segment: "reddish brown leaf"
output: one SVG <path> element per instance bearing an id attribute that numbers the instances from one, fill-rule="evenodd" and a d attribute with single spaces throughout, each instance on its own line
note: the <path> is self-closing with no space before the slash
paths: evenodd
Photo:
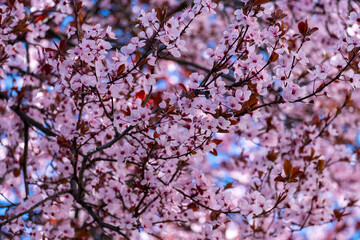
<path id="1" fill-rule="evenodd" d="M 123 64 L 121 65 L 120 65 L 117 71 L 117 76 L 119 76 L 123 73 L 125 69 L 125 65 Z"/>
<path id="2" fill-rule="evenodd" d="M 218 145 L 224 140 L 217 139 L 213 139 L 212 142 L 213 142 L 217 145 Z"/>
<path id="3" fill-rule="evenodd" d="M 76 230 L 75 237 L 78 238 L 83 238 L 87 239 L 90 238 L 90 233 L 89 235 L 88 231 L 84 230 L 78 230 L 77 232 Z"/>
<path id="4" fill-rule="evenodd" d="M 229 189 L 233 187 L 233 183 L 231 182 L 229 183 L 227 183 L 224 188 L 224 190 Z"/>
<path id="5" fill-rule="evenodd" d="M 277 175 L 279 176 L 275 177 L 274 181 L 286 182 L 284 181 L 286 181 L 285 178 L 284 179 L 281 175 Z"/>
<path id="6" fill-rule="evenodd" d="M 14 177 L 18 177 L 19 176 L 21 172 L 20 169 L 14 169 L 13 172 Z"/>
<path id="7" fill-rule="evenodd" d="M 221 211 L 212 211 L 210 214 L 210 219 L 213 221 L 217 220 L 217 219 L 221 213 Z"/>
<path id="8" fill-rule="evenodd" d="M 312 29 L 308 30 L 307 35 L 309 36 L 318 30 L 318 28 L 317 27 L 313 27 L 315 28 L 310 28 Z"/>
<path id="9" fill-rule="evenodd" d="M 291 171 L 290 178 L 293 179 L 294 179 L 304 173 L 298 169 L 300 168 L 298 167 L 294 167 L 296 168 L 292 168 Z"/>
<path id="10" fill-rule="evenodd" d="M 187 207 L 188 209 L 192 209 L 193 211 L 197 211 L 198 209 L 198 208 L 196 204 L 192 202 L 193 203 L 190 203 Z"/>
<path id="11" fill-rule="evenodd" d="M 19 32 L 23 32 L 21 33 L 29 32 L 33 32 L 31 30 L 25 27 L 26 28 L 22 28 L 17 31 Z"/>
<path id="12" fill-rule="evenodd" d="M 292 166 L 291 162 L 289 160 L 285 160 L 283 167 L 286 177 L 289 177 L 291 172 Z"/>
<path id="13" fill-rule="evenodd" d="M 246 102 L 247 106 L 252 107 L 250 108 L 254 108 L 257 104 L 258 102 L 258 98 L 254 95 L 256 94 L 252 94 L 249 100 Z"/>
<path id="14" fill-rule="evenodd" d="M 158 6 L 156 9 L 155 7 L 156 15 L 157 19 L 161 22 L 162 22 L 163 14 L 162 15 L 162 11 Z"/>
<path id="15" fill-rule="evenodd" d="M 307 23 L 307 21 L 303 22 L 300 22 L 298 25 L 298 29 L 301 34 L 304 35 L 306 34 L 308 28 Z"/>
<path id="16" fill-rule="evenodd" d="M 230 120 L 231 125 L 235 125 L 239 123 L 239 121 L 238 120 L 234 120 L 230 119 L 229 122 Z"/>
<path id="17" fill-rule="evenodd" d="M 60 183 L 64 185 L 68 183 L 69 181 L 69 180 L 65 178 L 61 180 Z"/>
<path id="18" fill-rule="evenodd" d="M 67 41 L 66 39 L 62 40 L 61 40 L 59 44 L 59 50 L 62 51 L 65 49 Z"/>
<path id="19" fill-rule="evenodd" d="M 23 164 L 24 156 L 23 154 L 22 154 L 19 159 L 20 166 L 21 165 Z"/>
<path id="20" fill-rule="evenodd" d="M 222 128 L 217 127 L 218 133 L 229 133 L 229 131 L 225 129 L 220 129 Z"/>
<path id="21" fill-rule="evenodd" d="M 141 57 L 141 53 L 138 51 L 135 56 L 135 62 L 138 62 Z"/>
<path id="22" fill-rule="evenodd" d="M 279 56 L 280 55 L 275 52 L 273 52 L 270 57 L 269 60 L 269 62 L 276 62 L 278 60 Z"/>
<path id="23" fill-rule="evenodd" d="M 357 200 L 350 200 L 348 204 L 347 205 L 348 207 L 352 207 L 356 205 L 355 204 L 359 201 Z"/>
<path id="24" fill-rule="evenodd" d="M 311 123 L 314 125 L 318 124 L 319 122 L 319 116 L 317 115 L 315 115 L 312 119 Z"/>
<path id="25" fill-rule="evenodd" d="M 317 170 L 321 173 L 322 173 L 325 167 L 325 161 L 323 160 L 319 160 L 317 166 Z"/>
<path id="26" fill-rule="evenodd" d="M 154 138 L 158 138 L 160 136 L 157 132 L 156 130 L 154 133 Z"/>
<path id="27" fill-rule="evenodd" d="M 212 149 L 214 150 L 210 151 L 211 154 L 215 156 L 218 156 L 218 154 L 216 150 L 217 149 Z"/>
<path id="28" fill-rule="evenodd" d="M 82 8 L 83 4 L 82 6 L 82 1 L 78 1 L 76 5 L 76 10 L 78 11 Z"/>
<path id="29" fill-rule="evenodd" d="M 58 220 L 54 218 L 50 218 L 49 221 L 50 224 L 55 225 L 58 223 Z"/>
<path id="30" fill-rule="evenodd" d="M 190 123 L 192 122 L 192 119 L 188 118 L 182 118 L 183 121 Z"/>
<path id="31" fill-rule="evenodd" d="M 258 6 L 266 3 L 270 1 L 268 0 L 255 0 L 254 2 L 254 6 Z"/>
<path id="32" fill-rule="evenodd" d="M 184 84 L 182 83 L 181 83 L 178 84 L 186 94 L 187 90 Z"/>
<path id="33" fill-rule="evenodd" d="M 266 156 L 268 160 L 274 162 L 277 158 L 280 152 L 275 152 L 271 151 L 269 152 L 268 152 L 267 156 Z"/>
<path id="34" fill-rule="evenodd" d="M 170 107 L 169 108 L 167 112 L 168 113 L 169 113 L 173 112 L 176 108 L 176 106 L 174 105 Z"/>

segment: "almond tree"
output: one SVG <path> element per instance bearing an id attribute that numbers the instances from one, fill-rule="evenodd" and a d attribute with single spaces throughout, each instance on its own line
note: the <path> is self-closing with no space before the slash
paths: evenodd
<path id="1" fill-rule="evenodd" d="M 111 0 L 0 0 L 0 217 L 0 239 L 95 239 L 348 239 L 355 237 L 360 226 L 358 204 L 360 188 L 359 144 L 360 96 L 359 52 L 360 48 L 360 6 L 357 1 L 337 0 L 242 0 L 147 1 Z"/>

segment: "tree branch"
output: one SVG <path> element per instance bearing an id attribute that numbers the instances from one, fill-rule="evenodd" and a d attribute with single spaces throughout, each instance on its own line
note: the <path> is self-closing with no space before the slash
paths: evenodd
<path id="1" fill-rule="evenodd" d="M 35 127 L 40 130 L 45 134 L 49 136 L 55 137 L 59 135 L 53 132 L 49 129 L 43 126 L 43 125 L 31 118 L 21 111 L 19 107 L 11 106 L 10 108 L 21 118 L 24 123 L 26 122 L 27 123 L 30 125 Z"/>
<path id="2" fill-rule="evenodd" d="M 211 70 L 205 67 L 201 66 L 197 64 L 183 59 L 175 58 L 171 56 L 165 56 L 163 57 L 158 57 L 161 59 L 168 60 L 176 62 L 181 65 L 186 65 L 191 66 L 198 69 L 202 70 L 208 73 L 212 71 Z M 235 78 L 230 75 L 226 74 L 222 74 L 223 77 L 232 82 L 235 82 L 236 80 Z"/>
<path id="3" fill-rule="evenodd" d="M 126 239 L 129 240 L 131 239 L 125 235 L 120 229 L 120 228 L 110 224 L 106 223 L 103 221 L 101 219 L 93 210 L 92 208 L 83 201 L 81 200 L 76 201 L 84 208 L 97 223 L 102 227 L 104 227 L 114 231 L 118 233 Z"/>
<path id="4" fill-rule="evenodd" d="M 27 210 L 14 216 L 7 218 L 8 219 L 0 223 L 0 227 L 1 227 L 9 223 L 13 220 L 18 218 L 19 217 L 32 211 L 47 201 L 54 199 L 64 194 L 70 193 L 70 190 L 64 190 L 66 191 L 61 191 L 42 200 L 37 203 Z"/>
<path id="5" fill-rule="evenodd" d="M 29 188 L 27 180 L 27 161 L 28 151 L 29 133 L 29 126 L 27 122 L 24 122 L 24 147 L 23 160 L 24 161 L 20 162 L 23 172 L 23 174 L 25 189 L 25 200 L 28 199 L 29 193 Z"/>

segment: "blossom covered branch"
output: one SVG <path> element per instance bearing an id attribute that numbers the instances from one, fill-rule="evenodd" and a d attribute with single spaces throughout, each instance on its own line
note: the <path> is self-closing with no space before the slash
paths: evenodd
<path id="1" fill-rule="evenodd" d="M 356 1 L 338 0 L 305 1 L 293 0 L 284 1 L 252 0 L 235 1 L 217 0 L 171 1 L 57 0 L 38 1 L 0 0 L 0 206 L 1 236 L 11 239 L 29 238 L 34 239 L 306 239 L 350 239 L 358 229 L 359 156 L 360 152 L 358 139 L 360 116 L 359 94 L 360 80 L 360 5 Z"/>

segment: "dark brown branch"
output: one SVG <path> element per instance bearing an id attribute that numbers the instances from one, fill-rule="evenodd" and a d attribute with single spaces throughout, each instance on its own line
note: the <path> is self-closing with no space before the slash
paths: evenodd
<path id="1" fill-rule="evenodd" d="M 293 230 L 292 231 L 292 232 L 299 231 L 300 231 L 305 228 L 305 226 L 312 213 L 313 208 L 314 206 L 314 202 L 316 198 L 314 196 L 311 201 L 311 205 L 307 215 L 304 221 L 301 225 L 299 229 Z"/>
<path id="2" fill-rule="evenodd" d="M 237 48 L 236 48 L 237 50 L 242 43 L 244 39 L 248 29 L 248 25 L 245 30 L 245 32 L 243 32 L 244 27 L 241 28 L 239 36 L 235 39 L 233 43 L 229 46 L 227 50 L 224 54 L 223 58 L 219 61 L 219 63 L 212 68 L 205 77 L 200 84 L 201 87 L 208 86 L 207 82 L 213 73 L 215 73 L 221 69 L 232 56 L 231 55 L 228 59 L 227 56 L 227 55 L 235 44 L 235 42 L 236 44 L 241 37 L 240 43 L 239 43 Z"/>
<path id="3" fill-rule="evenodd" d="M 234 213 L 240 213 L 240 211 L 227 211 L 217 210 L 210 207 L 204 204 L 203 204 L 197 200 L 193 197 L 187 194 L 181 190 L 176 188 L 174 188 L 177 192 L 181 193 L 184 197 L 188 198 L 196 204 L 208 210 L 217 212 L 218 211 L 219 211 L 225 214 Z"/>
<path id="4" fill-rule="evenodd" d="M 268 60 L 264 66 L 250 77 L 242 81 L 238 82 L 226 87 L 230 89 L 234 87 L 243 86 L 249 82 L 250 80 L 254 78 L 261 72 L 269 65 L 273 62 L 272 61 L 271 57 L 274 53 L 277 45 L 279 41 L 279 39 L 278 39 L 275 44 Z"/>
<path id="5" fill-rule="evenodd" d="M 125 235 L 120 229 L 120 228 L 110 224 L 106 223 L 93 211 L 92 207 L 87 204 L 83 201 L 81 200 L 76 201 L 84 208 L 97 223 L 102 227 L 107 228 L 114 231 L 118 233 L 123 237 L 128 240 L 130 240 L 130 238 Z"/>
<path id="6" fill-rule="evenodd" d="M 322 91 L 328 86 L 335 81 L 339 79 L 342 74 L 350 65 L 357 55 L 357 53 L 354 53 L 350 60 L 349 60 L 344 68 L 333 78 L 328 82 L 317 89 L 317 90 L 310 94 L 306 96 L 293 101 L 290 101 L 290 103 L 302 102 L 304 100 L 314 96 Z M 280 99 L 275 101 L 254 107 L 254 108 L 250 110 L 253 111 L 263 107 L 274 105 L 274 104 L 285 103 L 282 99 Z M 244 113 L 234 115 L 235 117 L 239 117 L 249 112 L 244 112 Z"/>
<path id="7" fill-rule="evenodd" d="M 317 90 L 310 94 L 306 96 L 291 102 L 291 103 L 300 102 L 304 100 L 313 96 L 314 96 L 319 93 L 332 83 L 337 80 L 339 79 L 342 74 L 350 65 L 357 55 L 357 52 L 353 54 L 353 56 L 349 60 L 344 68 L 332 79 L 327 83 L 318 88 Z"/>
<path id="8" fill-rule="evenodd" d="M 94 154 L 98 152 L 106 149 L 109 148 L 118 141 L 128 134 L 135 126 L 129 126 L 128 128 L 124 130 L 122 134 L 117 134 L 114 139 L 113 139 L 109 142 L 101 146 L 97 147 L 94 149 L 89 151 L 84 157 L 82 164 L 82 166 L 79 172 L 79 186 L 81 189 L 82 191 L 83 185 L 83 176 L 87 166 L 90 166 L 87 164 L 87 160 Z"/>
<path id="9" fill-rule="evenodd" d="M 76 29 L 76 33 L 78 41 L 80 42 L 79 27 L 78 17 L 78 13 L 76 7 L 75 0 L 72 0 L 71 3 L 73 8 L 75 19 Z"/>
<path id="10" fill-rule="evenodd" d="M 41 131 L 45 134 L 49 136 L 55 137 L 58 136 L 57 134 L 53 132 L 49 129 L 45 127 L 40 123 L 31 118 L 21 111 L 19 107 L 11 106 L 10 108 L 21 118 L 23 122 L 35 127 Z"/>
<path id="11" fill-rule="evenodd" d="M 36 78 L 42 82 L 44 82 L 46 79 L 37 74 L 34 73 L 29 71 L 26 71 L 19 67 L 15 66 L 9 66 L 11 70 L 12 69 L 16 70 L 23 75 L 28 75 Z"/>
<path id="12" fill-rule="evenodd" d="M 140 215 L 144 213 L 150 205 L 154 203 L 159 197 L 160 196 L 157 196 L 151 200 L 139 213 L 138 215 Z"/>
<path id="13" fill-rule="evenodd" d="M 208 73 L 211 71 L 211 70 L 205 67 L 201 66 L 197 64 L 183 59 L 175 58 L 171 56 L 164 56 L 159 58 L 172 61 L 179 63 L 178 64 L 184 65 L 191 66 L 198 69 L 202 70 Z M 232 82 L 235 82 L 236 80 L 235 78 L 230 75 L 226 74 L 222 74 L 223 77 Z"/>
<path id="14" fill-rule="evenodd" d="M 342 111 L 348 103 L 350 99 L 351 96 L 350 95 L 346 95 L 344 102 L 340 108 L 338 109 L 337 110 L 335 114 L 331 120 L 326 122 L 325 126 L 321 129 L 319 133 L 315 138 L 317 138 L 322 135 L 322 134 L 336 118 L 340 115 Z"/>
<path id="15" fill-rule="evenodd" d="M 116 137 L 109 142 L 101 146 L 94 148 L 96 149 L 91 150 L 86 154 L 85 158 L 89 158 L 92 155 L 98 152 L 106 149 L 109 148 L 118 141 L 131 131 L 134 127 L 135 126 L 130 126 L 126 129 L 125 129 L 123 133 L 119 135 L 115 136 Z"/>
<path id="16" fill-rule="evenodd" d="M 23 171 L 23 175 L 25 188 L 25 200 L 28 199 L 29 193 L 29 188 L 27 180 L 27 161 L 28 151 L 29 133 L 29 126 L 27 122 L 24 122 L 24 150 L 22 162 L 20 163 Z"/>
<path id="17" fill-rule="evenodd" d="M 212 136 L 211 134 L 210 136 L 205 139 L 202 143 L 191 150 L 183 154 L 167 157 L 160 157 L 152 155 L 151 157 L 153 158 L 165 160 L 171 159 L 178 158 L 192 154 L 194 151 L 202 147 Z"/>
<path id="18" fill-rule="evenodd" d="M 66 190 L 57 193 L 46 198 L 33 205 L 32 207 L 25 211 L 13 216 L 8 218 L 4 221 L 0 223 L 0 227 L 1 227 L 20 217 L 24 215 L 25 214 L 29 213 L 44 203 L 48 201 L 56 198 L 64 194 L 70 193 L 70 190 Z"/>

